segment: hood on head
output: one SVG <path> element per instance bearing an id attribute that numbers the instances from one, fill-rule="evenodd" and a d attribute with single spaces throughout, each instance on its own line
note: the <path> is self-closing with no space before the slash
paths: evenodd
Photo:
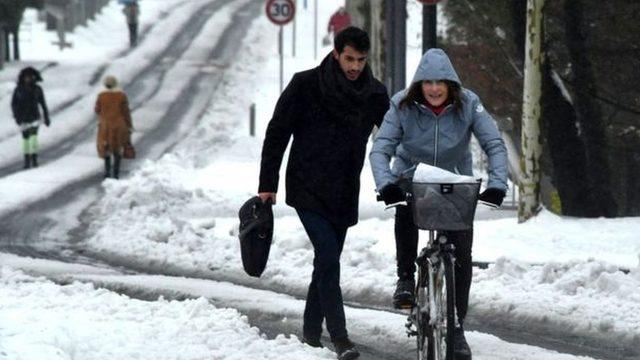
<path id="1" fill-rule="evenodd" d="M 34 78 L 34 82 L 39 82 L 43 81 L 39 71 L 32 67 L 26 67 L 20 71 L 18 78 L 18 83 L 24 83 L 24 78 L 29 75 L 33 76 Z"/>
<path id="2" fill-rule="evenodd" d="M 448 56 L 442 49 L 436 48 L 431 48 L 421 58 L 420 63 L 412 80 L 411 84 L 427 80 L 447 80 L 455 82 L 461 86 L 461 82 Z"/>

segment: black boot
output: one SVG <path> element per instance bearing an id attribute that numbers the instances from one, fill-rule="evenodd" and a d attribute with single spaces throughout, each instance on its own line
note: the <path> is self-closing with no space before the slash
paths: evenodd
<path id="1" fill-rule="evenodd" d="M 464 331 L 461 327 L 457 327 L 454 331 L 454 355 L 455 359 L 466 360 L 471 360 L 471 351 L 464 335 Z"/>
<path id="2" fill-rule="evenodd" d="M 315 348 L 323 348 L 323 346 L 319 337 L 316 337 L 307 335 L 303 335 L 302 340 L 303 343 Z"/>
<path id="3" fill-rule="evenodd" d="M 38 167 L 38 163 L 37 159 L 38 155 L 36 154 L 32 154 L 31 157 L 31 167 L 34 167 L 32 168 Z"/>
<path id="4" fill-rule="evenodd" d="M 121 159 L 121 155 L 118 154 L 114 154 L 114 159 L 113 176 L 115 179 L 119 179 L 119 175 Z"/>
<path id="5" fill-rule="evenodd" d="M 413 278 L 408 279 L 399 279 L 397 282 L 396 289 L 393 296 L 393 301 L 395 309 L 411 309 L 414 303 L 414 298 L 415 282 Z"/>
<path id="6" fill-rule="evenodd" d="M 347 338 L 343 339 L 339 339 L 334 341 L 333 342 L 337 355 L 338 360 L 350 360 L 358 358 L 360 354 L 353 343 Z"/>
<path id="7" fill-rule="evenodd" d="M 105 174 L 104 178 L 108 178 L 111 177 L 111 157 L 108 155 L 104 157 L 105 163 Z"/>
<path id="8" fill-rule="evenodd" d="M 25 154 L 24 157 L 24 164 L 23 169 L 29 169 L 31 166 L 31 155 L 29 154 Z"/>

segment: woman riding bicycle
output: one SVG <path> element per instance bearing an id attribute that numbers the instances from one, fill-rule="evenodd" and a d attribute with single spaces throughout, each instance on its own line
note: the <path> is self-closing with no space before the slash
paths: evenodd
<path id="1" fill-rule="evenodd" d="M 463 175 L 472 175 L 472 159 L 469 145 L 472 134 L 477 138 L 483 150 L 487 155 L 489 164 L 487 189 L 480 195 L 479 199 L 496 207 L 500 206 L 507 189 L 507 151 L 493 118 L 487 113 L 476 93 L 462 87 L 458 76 L 445 52 L 440 49 L 430 49 L 423 56 L 409 87 L 393 96 L 390 108 L 386 114 L 370 154 L 370 160 L 377 188 L 386 205 L 404 201 L 416 166 L 421 162 Z M 406 206 L 399 206 L 396 211 L 395 230 L 398 281 L 394 297 L 394 306 L 398 308 L 412 307 L 413 302 L 415 262 L 417 256 L 418 230 L 414 223 L 411 210 Z M 455 278 L 455 297 L 459 326 L 454 333 L 456 359 L 469 359 L 471 355 L 462 327 L 467 311 L 472 274 L 472 263 L 471 254 L 473 230 L 447 232 L 448 240 L 454 244 L 456 261 Z M 391 168 L 390 164 L 392 157 L 396 157 Z"/>

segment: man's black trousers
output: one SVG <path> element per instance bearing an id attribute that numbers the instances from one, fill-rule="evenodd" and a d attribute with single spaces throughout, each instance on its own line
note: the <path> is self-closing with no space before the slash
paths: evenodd
<path id="1" fill-rule="evenodd" d="M 326 326 L 332 341 L 347 338 L 344 309 L 340 281 L 340 257 L 343 247 L 348 227 L 336 227 L 323 217 L 316 213 L 305 210 L 296 209 L 300 219 L 309 237 L 314 248 L 314 257 L 312 278 L 309 286 L 304 314 L 303 332 L 305 337 L 312 339 L 319 339 L 322 332 L 323 319 L 326 320 Z"/>

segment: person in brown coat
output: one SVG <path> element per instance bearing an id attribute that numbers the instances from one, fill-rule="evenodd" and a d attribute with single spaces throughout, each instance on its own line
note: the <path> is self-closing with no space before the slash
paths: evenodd
<path id="1" fill-rule="evenodd" d="M 105 178 L 112 177 L 118 180 L 123 147 L 130 141 L 130 134 L 132 130 L 132 123 L 128 101 L 126 94 L 121 90 L 117 88 L 117 79 L 113 76 L 106 76 L 103 82 L 107 89 L 99 94 L 95 106 L 95 111 L 99 116 L 99 126 L 97 138 L 97 149 L 99 156 L 105 159 Z M 113 168 L 111 162 L 113 157 Z"/>

